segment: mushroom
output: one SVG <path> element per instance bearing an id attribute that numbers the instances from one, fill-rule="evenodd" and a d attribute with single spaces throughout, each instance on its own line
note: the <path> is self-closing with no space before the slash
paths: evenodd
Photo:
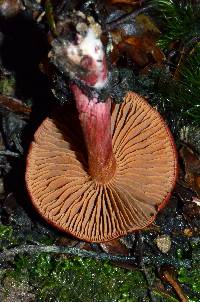
<path id="1" fill-rule="evenodd" d="M 177 173 L 177 163 L 175 147 L 169 130 L 159 113 L 148 104 L 146 100 L 135 93 L 128 92 L 122 104 L 116 105 L 111 115 L 111 100 L 108 96 L 104 102 L 99 101 L 102 89 L 106 87 L 108 74 L 102 45 L 88 25 L 89 31 L 81 41 L 78 33 L 79 43 L 53 43 L 53 50 L 51 57 L 55 56 L 57 65 L 61 63 L 62 53 L 69 59 L 70 64 L 74 64 L 70 70 L 72 81 L 71 87 L 76 103 L 77 113 L 69 113 L 65 109 L 44 120 L 36 132 L 28 154 L 26 174 L 26 183 L 33 204 L 43 218 L 59 229 L 83 240 L 91 242 L 105 242 L 134 231 L 145 227 L 154 221 L 157 214 L 166 203 L 175 184 Z M 84 66 L 84 77 L 82 71 L 79 75 L 77 66 Z M 86 40 L 88 36 L 90 41 L 88 53 L 86 47 Z M 75 46 L 79 47 L 79 53 Z M 77 57 L 81 53 L 82 58 Z M 92 50 L 95 49 L 93 57 Z"/>

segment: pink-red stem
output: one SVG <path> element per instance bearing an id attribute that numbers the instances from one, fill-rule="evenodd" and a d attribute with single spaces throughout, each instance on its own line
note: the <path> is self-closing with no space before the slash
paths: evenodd
<path id="1" fill-rule="evenodd" d="M 79 113 L 79 117 L 81 124 L 84 137 L 87 148 L 88 153 L 88 157 L 89 173 L 93 179 L 101 183 L 106 183 L 111 179 L 115 172 L 116 166 L 116 162 L 113 153 L 112 147 L 111 124 L 111 99 L 109 98 L 104 102 L 100 102 L 95 98 L 89 99 L 77 85 L 73 84 L 71 87 L 75 97 L 77 109 Z"/>

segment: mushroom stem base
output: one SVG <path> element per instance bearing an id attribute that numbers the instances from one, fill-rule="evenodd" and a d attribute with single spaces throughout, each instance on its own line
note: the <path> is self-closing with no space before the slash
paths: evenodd
<path id="1" fill-rule="evenodd" d="M 96 158 L 89 157 L 89 173 L 92 178 L 93 179 L 97 182 L 102 184 L 106 184 L 107 183 L 112 179 L 115 174 L 117 165 L 116 162 L 114 155 L 112 154 L 106 163 L 103 163 Z"/>

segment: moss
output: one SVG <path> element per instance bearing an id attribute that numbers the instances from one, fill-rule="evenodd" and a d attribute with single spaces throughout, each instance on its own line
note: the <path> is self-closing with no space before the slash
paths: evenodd
<path id="1" fill-rule="evenodd" d="M 13 230 L 11 226 L 4 225 L 0 224 L 0 240 L 5 240 L 3 239 L 11 240 L 12 234 L 13 234 Z"/>
<path id="2" fill-rule="evenodd" d="M 11 226 L 0 224 L 0 249 L 3 249 L 9 247 L 11 245 L 16 243 L 16 239 L 13 234 L 13 230 L 12 226 Z"/>
<path id="3" fill-rule="evenodd" d="M 200 82 L 200 46 L 198 43 L 192 50 L 187 57 L 184 63 L 180 68 L 180 72 L 181 80 L 183 84 L 181 88 L 183 87 L 185 91 L 185 98 L 182 97 L 185 113 L 199 123 L 200 121 L 200 108 L 199 104 Z"/>
<path id="4" fill-rule="evenodd" d="M 3 94 L 10 96 L 13 96 L 15 93 L 15 89 L 16 81 L 14 76 L 10 76 L 4 77 L 4 76 L 0 78 L 0 93 Z"/>
<path id="5" fill-rule="evenodd" d="M 167 69 L 155 67 L 146 75 L 140 74 L 142 75 L 135 76 L 134 83 L 135 85 L 134 90 L 140 94 L 148 97 L 152 105 L 156 107 L 167 120 L 172 130 L 176 133 L 178 129 L 172 129 L 177 127 L 177 125 L 181 128 L 182 126 L 191 125 L 195 126 L 199 125 L 200 119 L 199 92 L 200 94 L 200 47 L 198 44 L 184 61 L 179 69 L 180 77 L 179 79 L 175 79 L 171 73 Z"/>
<path id="6" fill-rule="evenodd" d="M 159 40 L 159 46 L 163 49 L 167 48 L 171 42 L 176 41 L 181 41 L 182 43 L 186 43 L 193 38 L 199 35 L 200 31 L 200 8 L 198 3 L 194 3 L 194 1 L 188 0 L 184 1 L 168 0 L 151 0 L 150 2 L 157 8 L 159 12 L 156 19 L 160 21 L 163 32 Z"/>
<path id="7" fill-rule="evenodd" d="M 165 292 L 161 292 L 155 289 L 154 288 L 153 293 L 156 298 L 156 301 L 169 302 L 179 302 L 179 300 L 170 295 Z"/>
<path id="8" fill-rule="evenodd" d="M 56 258 L 47 254 L 40 254 L 33 258 L 26 256 L 21 256 L 16 259 L 14 269 L 7 272 L 5 277 L 9 276 L 17 280 L 28 280 L 36 294 L 38 300 L 47 302 L 50 301 L 74 302 L 85 301 L 93 301 L 104 302 L 108 301 L 131 302 L 135 302 L 146 297 L 146 301 L 148 301 L 147 294 L 147 285 L 143 275 L 138 269 L 132 271 L 128 271 L 119 267 L 115 267 L 106 262 L 100 262 L 89 259 L 73 258 L 68 258 L 60 257 Z"/>

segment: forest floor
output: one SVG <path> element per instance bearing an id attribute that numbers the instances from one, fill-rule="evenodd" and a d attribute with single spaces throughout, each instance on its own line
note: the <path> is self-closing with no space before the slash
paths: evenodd
<path id="1" fill-rule="evenodd" d="M 176 86 L 180 76 L 176 78 L 171 95 L 167 86 L 172 82 L 169 74 L 179 73 L 181 46 L 173 45 L 166 53 L 154 42 L 159 39 L 160 31 L 148 15 L 141 13 L 135 14 L 142 16 L 138 21 L 127 19 L 120 26 L 125 26 L 131 36 L 140 37 L 129 45 L 129 49 L 121 54 L 117 46 L 110 54 L 107 41 L 107 52 L 114 67 L 112 71 L 117 73 L 123 80 L 120 86 L 123 92 L 130 89 L 136 91 L 148 99 L 167 121 L 176 142 L 179 164 L 179 176 L 173 193 L 167 205 L 158 215 L 154 223 L 145 229 L 107 243 L 86 243 L 56 230 L 43 221 L 32 206 L 25 185 L 26 156 L 35 131 L 43 119 L 57 106 L 68 100 L 64 93 L 66 88 L 58 75 L 55 82 L 47 73 L 46 60 L 49 48 L 47 41 L 47 23 L 52 24 L 52 19 L 50 1 L 46 1 L 47 22 L 42 16 L 44 10 L 43 1 L 24 1 L 24 9 L 16 8 L 16 12 L 6 15 L 0 4 L 1 15 L 0 22 L 0 183 L 0 301 L 6 302 L 65 301 L 83 302 L 87 301 L 106 302 L 119 301 L 123 302 L 146 301 L 160 302 L 167 301 L 185 301 L 196 302 L 200 301 L 200 152 L 199 142 L 200 134 L 199 120 L 195 120 L 194 108 L 190 108 L 192 113 L 184 116 L 184 112 L 188 110 L 188 104 L 173 102 L 178 98 L 174 91 L 178 87 L 180 93 L 184 86 Z M 124 9 L 123 4 L 129 1 L 119 1 L 122 7 L 111 6 L 116 1 L 108 1 L 110 6 L 107 10 L 101 5 L 96 8 L 95 16 L 101 13 L 101 24 L 103 19 L 108 20 L 107 29 L 115 42 L 120 38 L 122 48 L 127 42 L 114 20 L 121 17 L 122 13 L 128 15 L 141 9 L 137 0 L 133 11 L 133 6 Z M 94 1 L 81 1 L 83 10 L 94 14 Z M 173 73 L 163 62 L 163 57 L 174 66 Z M 200 55 L 199 46 L 193 45 L 193 53 Z M 147 39 L 146 34 L 147 28 L 152 34 L 152 40 Z M 130 55 L 133 46 L 140 54 Z M 198 78 L 200 82 L 200 66 L 198 62 Z M 176 51 L 176 56 L 172 58 L 171 50 Z M 188 55 L 184 62 L 190 64 L 189 60 Z M 157 87 L 158 79 L 163 79 Z M 143 27 L 143 34 L 141 39 L 141 27 Z M 194 103 L 197 96 L 193 94 Z M 73 1 L 76 9 L 77 1 Z M 71 9 L 71 3 L 66 9 Z"/>

